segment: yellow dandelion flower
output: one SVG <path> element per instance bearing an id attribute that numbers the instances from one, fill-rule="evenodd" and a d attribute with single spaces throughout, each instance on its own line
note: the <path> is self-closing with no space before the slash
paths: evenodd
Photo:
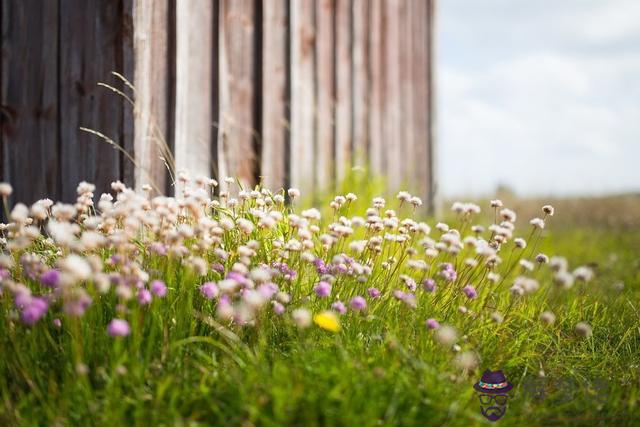
<path id="1" fill-rule="evenodd" d="M 339 320 L 335 313 L 331 311 L 325 311 L 315 315 L 313 318 L 314 322 L 320 327 L 326 330 L 333 332 L 339 332 L 341 328 Z"/>

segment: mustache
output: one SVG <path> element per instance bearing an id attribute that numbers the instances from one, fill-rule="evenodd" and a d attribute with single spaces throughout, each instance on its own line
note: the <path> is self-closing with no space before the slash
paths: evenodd
<path id="1" fill-rule="evenodd" d="M 500 416 L 504 414 L 505 410 L 503 407 L 495 406 L 491 406 L 486 408 L 482 407 L 482 414 L 485 415 L 490 415 L 494 414 Z"/>

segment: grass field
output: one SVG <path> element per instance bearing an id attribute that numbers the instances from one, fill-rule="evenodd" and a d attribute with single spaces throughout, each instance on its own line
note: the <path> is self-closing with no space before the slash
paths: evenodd
<path id="1" fill-rule="evenodd" d="M 483 201 L 481 215 L 447 213 L 444 222 L 461 233 L 440 231 L 430 219 L 430 241 L 411 202 L 388 197 L 384 208 L 375 208 L 363 226 L 358 226 L 377 191 L 377 182 L 346 182 L 340 194 L 357 193 L 358 200 L 338 199 L 332 210 L 327 199 L 317 199 L 323 218 L 308 210 L 303 221 L 271 193 L 247 195 L 246 201 L 213 203 L 193 192 L 180 207 L 168 201 L 156 202 L 151 209 L 127 191 L 120 191 L 118 204 L 101 203 L 99 209 L 88 204 L 92 187 L 81 189 L 81 208 L 13 210 L 14 225 L 3 227 L 2 290 L 0 301 L 0 425 L 343 425 L 347 426 L 491 424 L 482 417 L 474 386 L 485 369 L 502 369 L 513 386 L 501 425 L 636 425 L 640 419 L 640 197 L 629 196 L 595 200 L 554 200 L 555 215 L 545 217 L 543 230 L 528 223 L 548 201 L 504 200 L 505 206 L 518 208 L 513 232 L 488 227 L 500 214 Z M 519 259 L 533 260 L 538 253 L 566 256 L 569 266 L 559 278 L 549 264 L 519 265 Z M 544 311 L 554 312 L 555 323 L 539 320 Z M 515 237 L 526 238 L 527 248 L 517 249 Z M 484 223 L 485 231 L 473 233 L 470 225 Z M 292 208 L 299 216 L 303 210 L 295 199 Z M 46 228 L 53 237 L 48 241 L 40 233 Z M 54 226 L 45 226 L 46 218 L 56 218 Z M 127 328 L 111 322 L 115 318 L 125 321 Z M 594 272 L 590 281 L 579 278 Z"/>

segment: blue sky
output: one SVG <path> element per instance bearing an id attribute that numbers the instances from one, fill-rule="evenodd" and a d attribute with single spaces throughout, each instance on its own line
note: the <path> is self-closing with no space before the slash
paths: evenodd
<path id="1" fill-rule="evenodd" d="M 521 195 L 585 195 L 640 191 L 640 0 L 439 0 L 437 4 L 436 54 L 438 174 L 441 193 L 447 197 L 491 194 L 498 184 L 504 183 Z"/>

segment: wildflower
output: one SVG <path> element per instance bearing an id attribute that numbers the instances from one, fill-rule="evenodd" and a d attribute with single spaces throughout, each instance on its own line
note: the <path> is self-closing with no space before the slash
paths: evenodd
<path id="1" fill-rule="evenodd" d="M 493 312 L 491 315 L 491 320 L 495 322 L 496 323 L 502 323 L 504 319 L 504 318 L 501 313 L 497 312 Z"/>
<path id="2" fill-rule="evenodd" d="M 152 296 L 148 289 L 143 288 L 138 291 L 137 298 L 140 305 L 146 305 L 150 304 L 152 300 Z"/>
<path id="3" fill-rule="evenodd" d="M 505 208 L 505 209 L 500 210 L 499 215 L 506 221 L 511 222 L 515 222 L 517 217 L 515 212 L 509 209 Z"/>
<path id="4" fill-rule="evenodd" d="M 4 182 L 0 182 L 0 197 L 4 198 L 8 197 L 12 194 L 13 190 L 12 186 L 8 183 Z"/>
<path id="5" fill-rule="evenodd" d="M 557 272 L 562 271 L 566 271 L 568 268 L 568 262 L 566 258 L 557 256 L 554 256 L 550 258 L 549 264 L 552 270 Z"/>
<path id="6" fill-rule="evenodd" d="M 432 318 L 428 319 L 427 318 L 426 325 L 428 329 L 436 329 L 440 328 L 440 325 L 438 321 Z"/>
<path id="7" fill-rule="evenodd" d="M 501 200 L 497 199 L 493 200 L 491 200 L 490 205 L 493 208 L 499 208 L 503 207 L 503 203 Z"/>
<path id="8" fill-rule="evenodd" d="M 476 369 L 478 365 L 478 358 L 476 354 L 472 351 L 466 351 L 459 354 L 454 358 L 454 364 L 460 369 L 464 371 L 472 371 Z"/>
<path id="9" fill-rule="evenodd" d="M 581 266 L 581 267 L 576 268 L 573 273 L 573 275 L 576 279 L 581 281 L 586 282 L 590 281 L 592 279 L 594 275 L 593 270 L 585 266 Z"/>
<path id="10" fill-rule="evenodd" d="M 300 197 L 301 193 L 299 189 L 295 188 L 290 188 L 287 193 L 291 199 L 294 199 Z"/>
<path id="11" fill-rule="evenodd" d="M 415 208 L 422 206 L 423 202 L 422 201 L 419 197 L 415 196 L 413 196 L 412 198 L 411 196 L 410 202 L 414 207 Z"/>
<path id="12" fill-rule="evenodd" d="M 60 279 L 60 272 L 56 269 L 49 269 L 40 276 L 40 282 L 44 285 L 48 287 L 54 288 L 58 286 Z"/>
<path id="13" fill-rule="evenodd" d="M 215 298 L 219 295 L 219 289 L 215 282 L 206 282 L 201 285 L 200 290 L 201 294 L 207 299 L 209 300 L 213 300 Z"/>
<path id="14" fill-rule="evenodd" d="M 292 317 L 297 326 L 302 329 L 309 327 L 311 324 L 311 315 L 310 311 L 304 308 L 297 308 L 292 313 Z"/>
<path id="15" fill-rule="evenodd" d="M 366 302 L 364 298 L 360 296 L 355 296 L 350 302 L 350 307 L 355 311 L 360 311 L 365 309 L 366 307 Z"/>
<path id="16" fill-rule="evenodd" d="M 161 298 L 165 297 L 167 292 L 167 288 L 164 282 L 160 280 L 155 280 L 151 283 L 150 288 L 152 293 L 156 296 L 160 298 Z"/>
<path id="17" fill-rule="evenodd" d="M 588 323 L 584 322 L 579 322 L 578 324 L 577 322 L 575 329 L 576 333 L 582 337 L 587 338 L 591 336 L 592 334 L 592 328 Z"/>
<path id="18" fill-rule="evenodd" d="M 122 337 L 130 335 L 130 326 L 126 320 L 118 319 L 113 319 L 109 324 L 107 330 L 109 335 L 113 337 Z"/>
<path id="19" fill-rule="evenodd" d="M 26 306 L 22 309 L 21 318 L 22 322 L 28 325 L 33 325 L 41 318 L 45 315 L 48 309 L 48 302 L 45 298 L 39 297 L 33 297 Z"/>
<path id="20" fill-rule="evenodd" d="M 426 279 L 422 282 L 423 288 L 426 292 L 435 292 L 437 287 L 436 284 L 435 280 L 429 278 L 427 279 Z"/>
<path id="21" fill-rule="evenodd" d="M 326 330 L 333 332 L 339 332 L 341 327 L 339 320 L 335 313 L 331 311 L 324 311 L 313 316 L 313 321 L 320 327 Z"/>
<path id="22" fill-rule="evenodd" d="M 449 231 L 449 227 L 447 224 L 439 222 L 435 226 L 435 228 L 443 233 L 445 233 Z"/>
<path id="23" fill-rule="evenodd" d="M 272 306 L 274 313 L 278 315 L 282 315 L 285 311 L 285 306 L 280 303 L 276 301 L 272 301 Z"/>
<path id="24" fill-rule="evenodd" d="M 320 281 L 319 283 L 315 285 L 314 290 L 317 296 L 322 297 L 327 297 L 330 295 L 331 291 L 331 284 L 325 281 Z"/>
<path id="25" fill-rule="evenodd" d="M 52 320 L 54 327 L 59 328 L 62 326 L 62 323 L 60 319 L 58 318 L 56 318 Z"/>
<path id="26" fill-rule="evenodd" d="M 436 333 L 435 333 L 434 337 L 442 346 L 448 347 L 454 344 L 458 340 L 458 336 L 457 331 L 454 327 L 447 325 L 443 325 L 437 329 Z"/>
<path id="27" fill-rule="evenodd" d="M 371 287 L 367 290 L 368 295 L 373 299 L 378 298 L 381 296 L 381 293 L 377 288 Z"/>
<path id="28" fill-rule="evenodd" d="M 339 301 L 335 301 L 333 304 L 332 302 L 331 309 L 334 311 L 340 314 L 345 314 L 347 310 L 347 309 L 343 302 Z"/>
<path id="29" fill-rule="evenodd" d="M 554 313 L 550 311 L 545 311 L 540 314 L 540 320 L 544 323 L 548 325 L 550 325 L 554 323 L 556 319 L 556 317 Z"/>
<path id="30" fill-rule="evenodd" d="M 522 249 L 526 248 L 527 245 L 525 239 L 521 238 L 515 238 L 514 240 L 514 244 L 517 248 Z"/>
<path id="31" fill-rule="evenodd" d="M 546 255 L 542 253 L 539 253 L 535 258 L 536 262 L 541 263 L 539 264 L 544 264 L 549 262 L 549 257 Z"/>
<path id="32" fill-rule="evenodd" d="M 454 268 L 452 264 L 448 263 L 444 263 L 440 265 L 440 270 L 441 268 L 440 274 L 446 281 L 450 282 L 455 281 L 457 277 L 457 273 Z"/>
<path id="33" fill-rule="evenodd" d="M 531 261 L 522 259 L 522 260 L 519 261 L 519 264 L 524 270 L 533 271 L 534 267 L 534 265 Z"/>
<path id="34" fill-rule="evenodd" d="M 554 215 L 554 207 L 550 205 L 546 205 L 542 207 L 542 211 L 547 215 L 552 216 Z"/>
<path id="35" fill-rule="evenodd" d="M 462 289 L 466 296 L 470 299 L 475 299 L 477 296 L 477 292 L 475 288 L 471 285 L 467 285 Z"/>
<path id="36" fill-rule="evenodd" d="M 544 229 L 545 225 L 545 223 L 543 219 L 539 218 L 532 218 L 534 219 L 530 220 L 530 224 L 537 228 L 542 229 Z"/>

